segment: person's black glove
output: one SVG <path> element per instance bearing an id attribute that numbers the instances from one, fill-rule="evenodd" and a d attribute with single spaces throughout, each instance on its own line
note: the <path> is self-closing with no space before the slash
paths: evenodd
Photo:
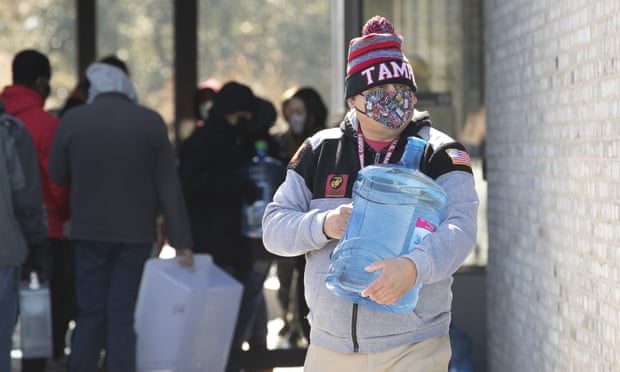
<path id="1" fill-rule="evenodd" d="M 46 282 L 50 279 L 52 272 L 52 259 L 51 250 L 48 240 L 43 240 L 45 241 L 34 243 L 29 243 L 28 246 L 29 252 L 26 260 L 22 266 L 22 272 L 21 279 L 27 281 L 29 280 L 31 272 L 36 272 L 40 283 Z"/>

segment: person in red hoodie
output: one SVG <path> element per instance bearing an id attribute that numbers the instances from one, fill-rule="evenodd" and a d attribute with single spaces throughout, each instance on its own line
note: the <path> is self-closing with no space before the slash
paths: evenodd
<path id="1" fill-rule="evenodd" d="M 69 218 L 69 191 L 67 187 L 61 187 L 53 183 L 48 171 L 48 161 L 52 141 L 59 122 L 58 118 L 44 110 L 44 103 L 50 92 L 51 67 L 48 57 L 35 50 L 29 49 L 17 52 L 12 62 L 12 76 L 13 84 L 5 87 L 0 95 L 6 106 L 6 112 L 20 119 L 25 125 L 33 140 L 37 153 L 44 202 L 47 214 L 49 244 L 38 252 L 33 250 L 30 254 L 24 266 L 22 275 L 27 275 L 33 270 L 37 272 L 42 281 L 50 280 L 52 303 L 54 357 L 58 358 L 64 355 L 64 336 L 71 316 L 73 283 L 67 276 L 72 274 L 70 246 L 63 233 L 63 225 Z M 22 363 L 22 371 L 27 372 L 44 371 L 46 359 L 24 359 Z"/>

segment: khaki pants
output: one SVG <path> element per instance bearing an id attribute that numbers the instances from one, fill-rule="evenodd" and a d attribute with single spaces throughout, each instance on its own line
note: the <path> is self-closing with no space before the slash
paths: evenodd
<path id="1" fill-rule="evenodd" d="M 338 353 L 317 345 L 310 344 L 306 357 L 304 367 L 304 372 L 375 372 L 383 371 L 388 372 L 447 372 L 451 353 L 451 349 L 448 334 L 440 337 L 409 345 L 399 347 L 382 352 L 367 354 L 352 353 L 348 354 Z"/>

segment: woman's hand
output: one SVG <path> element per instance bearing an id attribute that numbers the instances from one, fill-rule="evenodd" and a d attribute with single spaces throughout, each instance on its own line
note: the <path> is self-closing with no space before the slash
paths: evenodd
<path id="1" fill-rule="evenodd" d="M 353 205 L 354 204 L 351 203 L 347 204 L 341 205 L 335 209 L 329 211 L 327 214 L 323 224 L 323 231 L 325 235 L 329 238 L 336 239 L 341 239 L 343 236 L 349 221 L 352 210 Z"/>

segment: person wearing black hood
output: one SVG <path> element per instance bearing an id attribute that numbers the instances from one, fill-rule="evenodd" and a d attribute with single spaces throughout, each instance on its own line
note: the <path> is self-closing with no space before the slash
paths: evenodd
<path id="1" fill-rule="evenodd" d="M 248 245 L 242 238 L 240 227 L 242 198 L 255 199 L 256 189 L 253 183 L 237 174 L 242 163 L 253 156 L 253 147 L 246 145 L 249 134 L 249 124 L 256 110 L 256 98 L 247 86 L 234 82 L 226 83 L 215 97 L 206 125 L 196 128 L 189 138 L 182 145 L 179 157 L 179 173 L 186 201 L 195 247 L 195 253 L 207 253 L 212 255 L 216 264 L 234 273 L 246 272 L 251 267 L 251 257 Z"/>
<path id="2" fill-rule="evenodd" d="M 227 371 L 240 371 L 239 360 L 242 342 L 249 338 L 256 316 L 256 306 L 265 306 L 261 300 L 264 275 L 254 270 L 256 241 L 243 236 L 241 231 L 242 205 L 244 199 L 250 202 L 256 199 L 257 190 L 253 182 L 242 177 L 239 171 L 255 154 L 255 142 L 260 139 L 269 142 L 269 153 L 277 153 L 275 143 L 269 136 L 269 128 L 274 123 L 277 114 L 272 102 L 256 97 L 248 86 L 232 81 L 223 85 L 215 97 L 206 122 L 203 126 L 197 127 L 181 146 L 179 158 L 179 173 L 184 192 L 194 239 L 194 253 L 206 253 L 211 255 L 216 263 L 244 285 L 244 291 L 230 353 Z"/>

